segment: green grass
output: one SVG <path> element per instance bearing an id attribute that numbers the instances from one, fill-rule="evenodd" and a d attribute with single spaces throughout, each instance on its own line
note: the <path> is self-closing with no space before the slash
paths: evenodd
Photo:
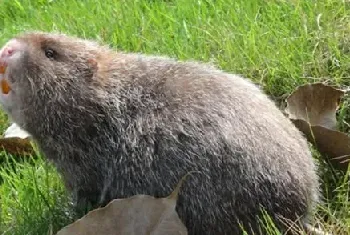
<path id="1" fill-rule="evenodd" d="M 0 176 L 3 182 L 0 188 L 0 203 L 1 207 L 0 214 L 0 234 L 6 235 L 41 234 L 48 234 L 59 229 L 63 226 L 72 222 L 71 209 L 68 195 L 63 187 L 61 179 L 52 165 L 46 163 L 39 155 L 35 158 L 26 158 L 20 162 L 15 161 L 15 159 L 3 153 L 1 157 L 5 159 L 5 162 L 0 170 Z"/>
<path id="2" fill-rule="evenodd" d="M 85 38 L 95 39 L 112 46 L 119 50 L 165 55 L 181 59 L 193 59 L 212 63 L 229 72 L 241 74 L 261 85 L 266 92 L 278 102 L 299 85 L 310 82 L 323 81 L 343 87 L 350 85 L 350 2 L 338 0 L 284 0 L 257 1 L 253 0 L 127 0 L 88 0 L 84 1 L 52 0 L 1 0 L 0 5 L 0 46 L 17 33 L 28 30 L 59 31 Z M 54 169 L 40 157 L 35 160 L 14 163 L 6 160 L 0 169 L 0 174 L 3 181 L 0 187 L 0 233 L 9 234 L 47 234 L 72 220 L 67 216 L 68 199 L 59 177 Z M 320 160 L 320 174 L 323 181 L 322 188 L 325 198 L 325 204 L 320 208 L 318 218 L 323 220 L 322 224 L 337 234 L 346 234 L 350 229 L 350 216 L 349 189 L 347 176 L 338 171 L 331 169 L 316 152 L 314 157 Z M 343 131 L 350 132 L 350 118 L 349 99 L 345 98 L 344 103 L 339 112 L 339 125 Z M 6 115 L 0 114 L 0 132 L 8 125 Z M 0 158 L 6 158 L 4 153 Z"/>

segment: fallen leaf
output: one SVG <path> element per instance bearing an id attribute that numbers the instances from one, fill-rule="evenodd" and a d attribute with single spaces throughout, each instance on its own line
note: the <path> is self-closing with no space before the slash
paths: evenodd
<path id="1" fill-rule="evenodd" d="M 98 234 L 109 235 L 121 235 L 125 234 L 130 235 L 144 235 L 148 234 L 157 235 L 188 234 L 187 229 L 180 219 L 175 209 L 179 190 L 184 179 L 189 174 L 186 174 L 181 180 L 174 191 L 167 198 L 157 198 L 147 195 L 137 195 L 124 199 L 115 199 L 106 206 L 89 212 L 89 213 L 80 219 L 64 228 L 57 233 L 57 235 L 94 235 Z"/>
<path id="2" fill-rule="evenodd" d="M 287 99 L 287 109 L 286 111 L 290 119 L 296 119 L 303 120 L 309 123 L 313 126 L 321 126 L 325 127 L 329 129 L 335 130 L 337 121 L 336 118 L 336 111 L 338 107 L 340 100 L 344 94 L 344 91 L 326 85 L 321 83 L 316 83 L 312 84 L 308 84 L 298 87 Z"/>
<path id="3" fill-rule="evenodd" d="M 343 91 L 321 83 L 316 83 L 314 84 L 308 84 L 298 87 L 286 100 L 287 103 L 286 112 L 291 120 L 294 124 L 321 153 L 328 156 L 332 164 L 336 167 L 343 170 L 347 170 L 350 159 L 350 137 L 344 133 L 335 130 L 337 126 L 336 113 L 341 98 L 346 93 Z"/>
<path id="4" fill-rule="evenodd" d="M 34 154 L 34 151 L 31 144 L 30 140 L 27 139 L 23 139 L 15 137 L 10 137 L 12 138 L 6 138 L 0 139 L 0 149 L 2 149 L 6 151 L 8 153 L 14 155 L 30 155 Z"/>
<path id="5" fill-rule="evenodd" d="M 326 128 L 321 126 L 311 126 L 303 120 L 292 120 L 294 124 L 298 127 L 298 129 L 304 133 L 309 141 L 314 144 L 314 145 L 321 153 L 331 157 L 329 160 L 332 164 L 339 169 L 346 171 L 350 160 L 350 138 L 344 133 Z"/>
<path id="6" fill-rule="evenodd" d="M 4 134 L 4 138 L 9 138 L 14 137 L 24 139 L 31 137 L 29 136 L 31 135 L 19 127 L 16 123 L 13 123 L 5 130 Z"/>
<path id="7" fill-rule="evenodd" d="M 19 127 L 17 124 L 13 123 L 8 127 L 4 133 L 4 138 L 0 138 L 0 149 L 4 150 L 8 153 L 14 155 L 30 155 L 34 154 L 34 150 L 30 141 L 30 135 Z"/>

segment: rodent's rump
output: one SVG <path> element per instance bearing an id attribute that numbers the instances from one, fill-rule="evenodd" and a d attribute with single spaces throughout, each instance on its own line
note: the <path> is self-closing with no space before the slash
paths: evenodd
<path id="1" fill-rule="evenodd" d="M 187 178 L 180 192 L 177 207 L 177 212 L 191 234 L 241 234 L 239 222 L 249 232 L 259 232 L 260 205 L 269 214 L 280 229 L 285 229 L 279 217 L 295 221 L 301 217 L 305 223 L 318 200 L 318 180 L 314 163 L 306 141 L 298 130 L 258 88 L 246 79 L 197 62 L 179 61 L 164 57 L 119 52 L 94 42 L 60 34 L 34 32 L 19 35 L 9 41 L 0 51 L 0 63 L 6 67 L 4 77 L 10 89 L 7 94 L 1 93 L 0 100 L 3 108 L 19 126 L 31 134 L 46 157 L 56 165 L 68 188 L 76 198 L 77 205 L 83 206 L 90 202 L 93 206 L 104 205 L 114 198 L 123 198 L 138 194 L 146 194 L 161 197 L 169 195 L 181 178 L 190 171 L 202 172 Z"/>

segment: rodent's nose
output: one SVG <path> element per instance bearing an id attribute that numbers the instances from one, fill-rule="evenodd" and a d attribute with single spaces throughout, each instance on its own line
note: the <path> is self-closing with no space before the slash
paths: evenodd
<path id="1" fill-rule="evenodd" d="M 6 46 L 2 52 L 1 56 L 2 58 L 5 57 L 11 56 L 13 54 L 14 50 L 12 47 L 8 46 L 7 47 Z"/>
<path id="2" fill-rule="evenodd" d="M 4 47 L 1 49 L 0 54 L 0 60 L 3 61 L 7 59 L 13 55 L 19 48 L 20 47 L 20 43 L 16 40 L 12 40 L 5 44 Z"/>
<path id="3" fill-rule="evenodd" d="M 7 61 L 16 54 L 17 54 L 16 52 L 20 51 L 23 46 L 18 40 L 14 39 L 12 39 L 3 46 L 0 51 L 0 64 L 4 66 L 8 65 L 7 64 Z"/>

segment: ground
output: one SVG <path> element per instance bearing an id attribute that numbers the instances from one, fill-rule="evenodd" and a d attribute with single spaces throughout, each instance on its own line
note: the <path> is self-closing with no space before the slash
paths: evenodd
<path id="1" fill-rule="evenodd" d="M 318 1 L 314 0 L 272 0 L 268 1 L 242 0 L 107 0 L 103 1 L 93 0 L 80 1 L 62 0 L 42 0 L 38 1 L 22 0 L 2 0 L 0 10 L 0 45 L 18 33 L 28 30 L 58 31 L 82 37 L 98 40 L 119 50 L 171 56 L 182 60 L 189 59 L 212 63 L 226 71 L 243 75 L 260 85 L 278 104 L 299 85 L 314 82 L 324 82 L 344 88 L 350 84 L 350 40 L 348 35 L 350 31 L 350 2 L 337 0 Z M 60 178 L 55 169 L 39 156 L 14 162 L 3 152 L 0 156 L 1 161 L 0 174 L 2 181 L 0 188 L 0 234 L 49 234 L 72 221 L 67 212 L 69 202 Z M 318 221 L 335 234 L 346 234 L 350 227 L 350 211 L 348 174 L 332 169 L 315 150 L 314 158 L 320 163 L 320 172 L 324 202 L 317 215 Z M 338 113 L 339 128 L 348 133 L 350 117 L 349 100 L 346 96 Z M 1 134 L 8 125 L 7 116 L 1 113 L 0 120 Z M 270 234 L 279 234 L 272 229 Z"/>

